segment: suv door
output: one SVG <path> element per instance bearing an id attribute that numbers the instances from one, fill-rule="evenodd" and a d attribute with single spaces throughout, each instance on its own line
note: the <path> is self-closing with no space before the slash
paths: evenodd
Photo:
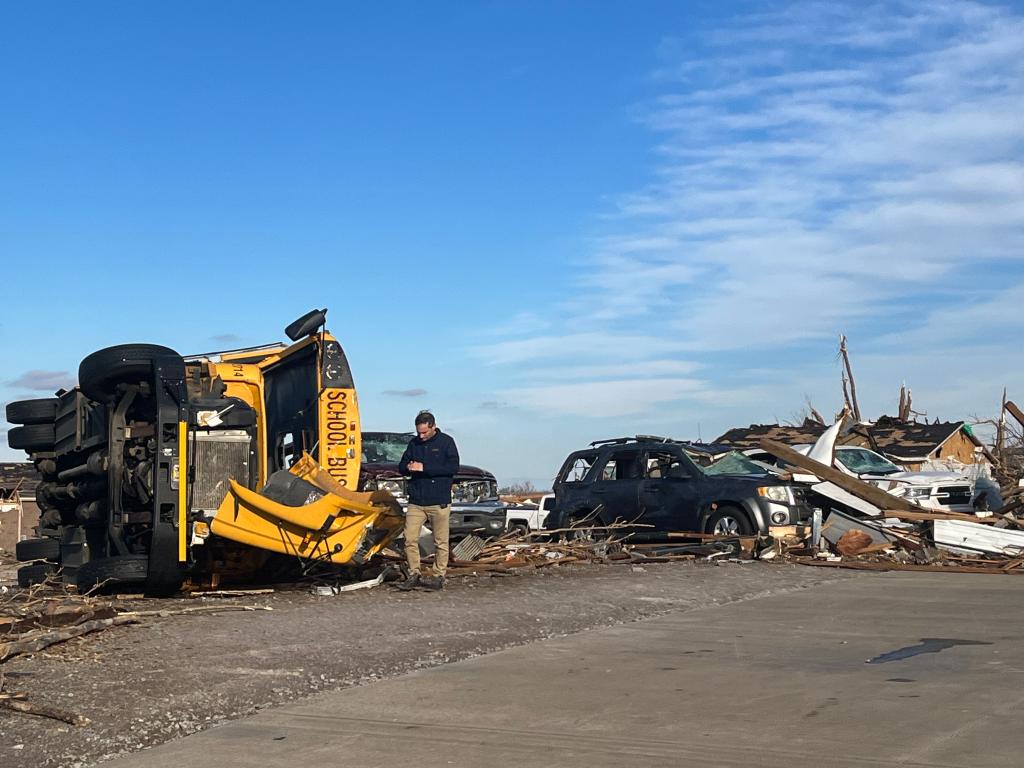
<path id="1" fill-rule="evenodd" d="M 643 463 L 644 477 L 640 485 L 639 498 L 643 522 L 654 525 L 656 531 L 697 531 L 699 527 L 700 503 L 700 471 L 682 451 L 670 448 L 648 450 L 645 454 Z"/>
<path id="2" fill-rule="evenodd" d="M 602 518 L 610 522 L 620 518 L 626 521 L 634 521 L 640 515 L 639 490 L 642 481 L 641 450 L 634 448 L 616 450 L 610 453 L 602 466 L 600 466 L 590 489 L 594 507 L 602 505 Z"/>

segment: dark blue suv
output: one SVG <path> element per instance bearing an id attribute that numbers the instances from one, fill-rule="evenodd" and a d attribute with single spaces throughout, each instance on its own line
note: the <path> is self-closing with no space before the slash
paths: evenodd
<path id="1" fill-rule="evenodd" d="M 637 529 L 637 536 L 679 531 L 739 535 L 771 532 L 772 528 L 792 526 L 810 519 L 812 511 L 800 486 L 784 482 L 759 465 L 736 454 L 705 468 L 700 466 L 689 457 L 686 443 L 662 438 L 636 437 L 593 442 L 589 448 L 568 455 L 554 483 L 555 509 L 544 523 L 548 530 L 568 527 L 588 519 L 602 526 L 618 521 L 641 523 L 648 527 Z"/>

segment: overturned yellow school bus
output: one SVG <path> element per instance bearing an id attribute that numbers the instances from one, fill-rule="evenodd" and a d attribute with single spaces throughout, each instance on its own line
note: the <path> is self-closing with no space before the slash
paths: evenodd
<path id="1" fill-rule="evenodd" d="M 9 403 L 7 419 L 21 426 L 9 430 L 9 446 L 26 450 L 44 478 L 36 494 L 41 507 L 40 537 L 19 544 L 18 558 L 35 562 L 19 569 L 19 582 L 27 586 L 60 567 L 65 579 L 84 589 L 103 582 L 138 583 L 151 593 L 174 592 L 187 578 L 205 578 L 223 571 L 255 570 L 273 554 L 312 563 L 361 564 L 381 550 L 402 528 L 401 508 L 387 492 L 356 493 L 361 457 L 359 407 L 351 371 L 340 342 L 326 330 L 326 310 L 313 310 L 285 329 L 292 343 L 186 357 L 167 347 L 145 344 L 120 345 L 89 354 L 79 366 L 79 386 L 50 398 Z"/>

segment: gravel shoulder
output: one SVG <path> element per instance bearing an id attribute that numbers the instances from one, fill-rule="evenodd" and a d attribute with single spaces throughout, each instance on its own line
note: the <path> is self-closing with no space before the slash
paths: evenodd
<path id="1" fill-rule="evenodd" d="M 300 589 L 247 597 L 136 601 L 132 608 L 147 610 L 221 604 L 273 609 L 156 617 L 67 642 L 31 656 L 15 658 L 3 665 L 8 690 L 24 691 L 33 703 L 55 706 L 89 718 L 92 724 L 78 728 L 42 718 L 0 711 L 0 763 L 7 768 L 85 767 L 322 691 L 367 684 L 401 674 L 552 637 L 639 620 L 673 611 L 688 610 L 794 591 L 829 582 L 859 577 L 858 573 L 759 563 L 714 565 L 673 563 L 643 565 L 565 565 L 517 575 L 456 578 L 441 593 L 401 593 L 388 586 L 322 598 Z"/>

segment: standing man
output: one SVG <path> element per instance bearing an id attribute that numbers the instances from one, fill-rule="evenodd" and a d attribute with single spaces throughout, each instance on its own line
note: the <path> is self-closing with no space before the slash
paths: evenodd
<path id="1" fill-rule="evenodd" d="M 443 588 L 449 553 L 449 523 L 452 481 L 460 462 L 455 441 L 437 428 L 433 414 L 428 411 L 420 411 L 415 420 L 416 437 L 411 440 L 399 463 L 400 472 L 411 478 L 408 484 L 409 503 L 405 521 L 405 551 L 409 572 L 408 578 L 399 585 L 399 589 L 409 590 L 419 586 L 426 589 L 439 590 Z M 422 527 L 428 519 L 432 530 L 435 549 L 435 559 L 432 573 L 426 577 L 420 574 L 419 538 Z"/>

